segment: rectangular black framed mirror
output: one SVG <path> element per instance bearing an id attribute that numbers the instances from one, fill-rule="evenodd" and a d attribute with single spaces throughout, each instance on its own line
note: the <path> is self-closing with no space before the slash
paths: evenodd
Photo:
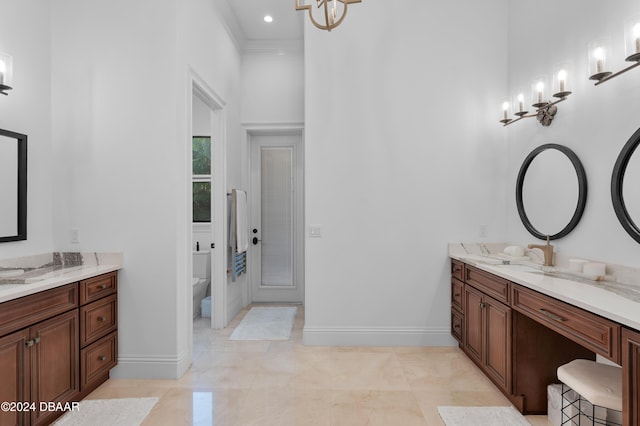
<path id="1" fill-rule="evenodd" d="M 0 242 L 27 240 L 27 135 L 0 129 Z"/>

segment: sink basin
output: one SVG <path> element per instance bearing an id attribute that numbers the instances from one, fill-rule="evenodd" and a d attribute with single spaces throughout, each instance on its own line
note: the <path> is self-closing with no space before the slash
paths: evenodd
<path id="1" fill-rule="evenodd" d="M 25 273 L 24 269 L 9 269 L 5 270 L 0 270 L 0 278 L 13 278 L 18 277 L 24 274 Z"/>

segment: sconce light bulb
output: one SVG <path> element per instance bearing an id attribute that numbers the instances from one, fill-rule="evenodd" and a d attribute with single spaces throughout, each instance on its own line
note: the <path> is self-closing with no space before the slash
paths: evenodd
<path id="1" fill-rule="evenodd" d="M 636 23 L 634 27 L 633 28 L 633 35 L 636 39 L 640 38 L 640 23 Z"/>
<path id="2" fill-rule="evenodd" d="M 558 73 L 558 80 L 563 81 L 565 81 L 566 80 L 567 74 L 566 70 L 560 70 Z"/>
<path id="3" fill-rule="evenodd" d="M 507 111 L 509 108 L 509 102 L 505 101 L 502 105 L 503 111 Z"/>
<path id="4" fill-rule="evenodd" d="M 544 92 L 543 91 L 544 87 L 544 83 L 542 82 L 538 82 L 536 86 L 536 89 L 538 93 Z"/>
<path id="5" fill-rule="evenodd" d="M 521 92 L 520 94 L 518 94 L 517 98 L 518 102 L 524 102 L 524 96 Z"/>
<path id="6" fill-rule="evenodd" d="M 2 60 L 0 58 L 0 73 L 6 73 L 6 63 Z"/>
<path id="7" fill-rule="evenodd" d="M 595 59 L 598 60 L 603 60 L 604 58 L 604 52 L 603 48 L 599 47 L 595 49 L 593 54 Z"/>

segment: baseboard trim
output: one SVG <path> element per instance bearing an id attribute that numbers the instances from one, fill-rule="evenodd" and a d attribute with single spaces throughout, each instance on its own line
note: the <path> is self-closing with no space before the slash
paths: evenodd
<path id="1" fill-rule="evenodd" d="M 305 326 L 303 330 L 303 344 L 313 346 L 457 346 L 457 342 L 453 339 L 449 328 L 434 327 L 430 328 L 412 327 L 309 327 Z"/>
<path id="2" fill-rule="evenodd" d="M 111 370 L 110 375 L 111 378 L 129 379 L 178 379 L 187 371 L 192 361 L 187 357 L 187 353 L 184 352 L 174 357 L 168 356 L 164 357 L 136 356 L 118 356 L 118 365 Z"/>

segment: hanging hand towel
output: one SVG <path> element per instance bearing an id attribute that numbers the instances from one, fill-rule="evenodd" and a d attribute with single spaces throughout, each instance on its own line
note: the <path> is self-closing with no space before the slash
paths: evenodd
<path id="1" fill-rule="evenodd" d="M 237 253 L 247 252 L 249 244 L 247 225 L 248 221 L 247 214 L 247 195 L 245 191 L 238 190 L 234 190 L 236 193 L 236 249 Z"/>

